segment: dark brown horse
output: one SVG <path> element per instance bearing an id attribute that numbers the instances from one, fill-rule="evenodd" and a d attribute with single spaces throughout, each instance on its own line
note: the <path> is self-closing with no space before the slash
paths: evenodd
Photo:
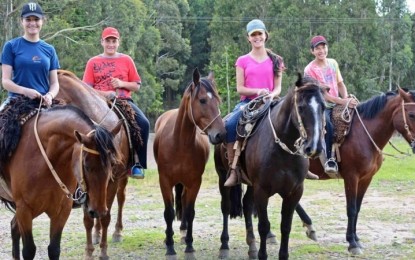
<path id="1" fill-rule="evenodd" d="M 249 137 L 245 148 L 240 157 L 241 168 L 246 172 L 253 185 L 248 187 L 243 199 L 243 210 L 247 231 L 246 240 L 249 247 L 248 255 L 252 258 L 267 259 L 266 242 L 267 238 L 270 233 L 270 225 L 267 212 L 269 198 L 277 193 L 282 197 L 281 222 L 281 241 L 279 253 L 279 259 L 287 259 L 289 255 L 288 250 L 289 237 L 292 223 L 293 213 L 303 193 L 303 182 L 309 166 L 309 158 L 318 157 L 323 150 L 324 101 L 321 89 L 317 82 L 308 77 L 303 79 L 299 73 L 296 84 L 278 104 L 269 108 L 262 121 L 258 122 L 254 130 L 255 134 Z M 222 197 L 221 206 L 223 217 L 223 228 L 221 238 L 220 258 L 227 258 L 229 253 L 228 216 L 234 217 L 241 214 L 237 211 L 231 212 L 231 199 L 239 198 L 231 195 L 235 193 L 241 195 L 241 186 L 231 187 L 224 187 L 228 168 L 228 164 L 225 155 L 226 150 L 223 145 L 216 145 L 215 150 L 215 166 L 219 176 L 219 186 Z M 252 224 L 252 214 L 255 206 L 259 218 L 258 229 L 260 236 L 260 251 L 256 247 Z"/>
<path id="2" fill-rule="evenodd" d="M 122 219 L 122 213 L 126 196 L 126 186 L 128 182 L 128 170 L 130 166 L 129 161 L 130 151 L 128 139 L 126 133 L 124 125 L 121 130 L 115 137 L 114 142 L 117 150 L 120 154 L 121 158 L 118 164 L 114 165 L 113 176 L 108 186 L 107 195 L 107 205 L 110 213 L 96 220 L 94 234 L 92 234 L 92 230 L 94 223 L 92 219 L 85 215 L 84 223 L 86 228 L 87 240 L 87 244 L 85 253 L 87 258 L 92 256 L 94 249 L 93 244 L 100 243 L 101 252 L 100 259 L 108 259 L 107 250 L 108 246 L 107 237 L 107 233 L 111 218 L 111 209 L 116 195 L 117 196 L 118 208 L 117 220 L 112 238 L 114 242 L 121 241 L 122 236 L 121 232 L 123 228 Z M 73 105 L 79 108 L 93 120 L 104 127 L 110 129 L 119 122 L 119 118 L 115 112 L 107 105 L 107 100 L 92 88 L 88 86 L 84 83 L 72 73 L 68 71 L 58 71 L 58 77 L 60 86 L 60 90 L 57 98 L 61 98 L 69 104 Z"/>
<path id="3" fill-rule="evenodd" d="M 382 151 L 392 136 L 395 131 L 401 134 L 411 146 L 414 153 L 415 151 L 415 91 L 407 92 L 400 88 L 396 91 L 376 96 L 357 106 L 357 114 L 354 116 L 348 136 L 340 147 L 340 152 L 339 173 L 344 180 L 344 184 L 346 197 L 348 222 L 346 234 L 346 238 L 349 243 L 348 249 L 351 254 L 357 255 L 362 253 L 362 246 L 359 240 L 356 229 L 358 217 L 362 204 L 363 198 L 369 186 L 374 175 L 380 168 L 382 164 L 384 155 Z M 319 175 L 321 180 L 329 179 L 323 169 L 319 160 L 310 160 L 310 171 Z M 297 212 L 302 220 L 308 224 L 312 222 L 299 204 Z"/>
<path id="4" fill-rule="evenodd" d="M 193 81 L 186 89 L 178 109 L 170 110 L 164 113 L 157 119 L 155 127 L 154 154 L 158 167 L 160 187 L 165 206 L 164 217 L 167 226 L 165 243 L 167 248 L 166 256 L 170 259 L 176 259 L 176 253 L 174 249 L 173 230 L 172 223 L 175 217 L 174 201 L 176 201 L 176 215 L 181 221 L 180 231 L 187 231 L 185 239 L 186 247 L 185 252 L 187 257 L 194 257 L 193 238 L 192 233 L 195 214 L 195 202 L 201 185 L 203 172 L 208 159 L 210 147 L 209 141 L 213 144 L 217 144 L 223 141 L 226 132 L 219 110 L 220 99 L 213 81 L 213 75 L 200 79 L 199 71 L 195 69 L 193 76 Z M 175 190 L 175 199 L 173 193 L 173 186 Z"/>
<path id="5" fill-rule="evenodd" d="M 48 248 L 48 255 L 50 259 L 59 259 L 61 235 L 72 208 L 73 202 L 71 198 L 78 184 L 82 187 L 87 196 L 85 211 L 90 217 L 101 217 L 107 214 L 106 195 L 107 186 L 112 174 L 112 165 L 118 158 L 113 141 L 113 137 L 120 129 L 120 124 L 115 126 L 110 133 L 103 128 L 94 124 L 84 113 L 75 107 L 63 106 L 44 110 L 36 117 L 31 117 L 21 128 L 19 141 L 16 136 L 4 136 L 9 143 L 12 138 L 17 145 L 9 159 L 1 161 L 1 173 L 13 198 L 2 200 L 15 209 L 15 215 L 11 223 L 12 245 L 12 254 L 14 259 L 20 259 L 20 238 L 22 238 L 23 246 L 22 254 L 24 259 L 31 259 L 35 258 L 36 248 L 32 232 L 32 220 L 44 212 L 50 219 L 50 242 Z M 1 149 L 1 158 L 8 158 L 7 151 Z"/>

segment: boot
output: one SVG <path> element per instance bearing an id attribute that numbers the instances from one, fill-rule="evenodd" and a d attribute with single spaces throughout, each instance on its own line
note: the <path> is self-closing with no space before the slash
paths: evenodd
<path id="1" fill-rule="evenodd" d="M 229 175 L 225 183 L 224 184 L 225 187 L 229 187 L 234 186 L 238 184 L 238 176 L 236 171 L 237 171 L 236 167 L 240 167 L 238 166 L 240 165 L 233 167 L 233 163 L 235 154 L 235 151 L 233 147 L 234 145 L 234 143 L 227 143 L 226 147 L 227 151 L 227 155 L 229 168 Z"/>

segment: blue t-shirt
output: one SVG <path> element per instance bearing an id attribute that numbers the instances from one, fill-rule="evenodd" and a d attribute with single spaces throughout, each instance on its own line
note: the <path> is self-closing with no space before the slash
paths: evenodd
<path id="1" fill-rule="evenodd" d="M 18 37 L 7 42 L 4 46 L 1 58 L 1 63 L 12 66 L 13 70 L 13 82 L 24 87 L 34 89 L 43 95 L 45 95 L 49 90 L 50 83 L 49 82 L 49 72 L 60 68 L 58 58 L 54 47 L 42 40 L 35 42 L 26 41 L 23 37 Z M 17 94 L 9 92 L 9 96 L 16 96 Z"/>

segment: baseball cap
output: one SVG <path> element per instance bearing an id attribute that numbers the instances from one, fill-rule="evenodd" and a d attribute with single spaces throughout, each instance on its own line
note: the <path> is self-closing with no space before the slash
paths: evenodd
<path id="1" fill-rule="evenodd" d="M 117 29 L 112 27 L 108 27 L 104 29 L 102 33 L 102 39 L 105 39 L 109 37 L 113 37 L 117 39 L 121 38 L 120 37 L 120 35 Z"/>
<path id="2" fill-rule="evenodd" d="M 25 18 L 29 16 L 35 16 L 39 18 L 43 18 L 44 14 L 39 4 L 32 2 L 30 2 L 23 5 L 21 13 L 21 17 Z"/>
<path id="3" fill-rule="evenodd" d="M 253 19 L 255 20 L 252 20 L 247 24 L 246 29 L 249 36 L 253 33 L 256 32 L 265 32 L 268 38 L 268 33 L 266 29 L 265 25 L 262 21 L 258 19 Z"/>
<path id="4" fill-rule="evenodd" d="M 310 44 L 311 42 L 311 48 L 313 49 L 318 45 L 322 43 L 326 44 L 327 46 L 327 41 L 324 36 L 319 35 L 312 37 Z"/>

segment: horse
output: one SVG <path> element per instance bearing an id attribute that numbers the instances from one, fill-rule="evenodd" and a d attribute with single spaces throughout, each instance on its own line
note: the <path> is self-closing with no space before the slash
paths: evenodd
<path id="1" fill-rule="evenodd" d="M 100 243 L 101 252 L 100 259 L 108 259 L 107 250 L 108 246 L 107 237 L 108 227 L 111 220 L 111 209 L 116 195 L 117 196 L 118 208 L 117 219 L 114 232 L 111 239 L 115 242 L 120 242 L 122 238 L 123 223 L 122 222 L 122 212 L 124 207 L 126 196 L 126 188 L 128 181 L 128 169 L 131 167 L 129 141 L 127 135 L 126 128 L 122 125 L 122 130 L 116 135 L 114 140 L 116 148 L 119 152 L 121 157 L 118 164 L 114 165 L 113 177 L 108 186 L 107 193 L 107 205 L 110 213 L 100 218 L 96 219 L 95 223 L 94 234 L 91 233 L 94 225 L 94 220 L 85 215 L 84 222 L 86 228 L 87 242 L 85 250 L 86 258 L 91 258 L 94 250 L 93 244 Z M 68 104 L 78 107 L 87 114 L 90 118 L 104 127 L 110 129 L 120 120 L 115 111 L 108 106 L 106 98 L 80 80 L 76 75 L 69 71 L 58 70 L 58 79 L 60 87 L 60 91 L 56 98 L 64 100 Z"/>
<path id="2" fill-rule="evenodd" d="M 281 234 L 281 240 L 279 252 L 279 259 L 289 259 L 288 245 L 294 211 L 303 193 L 303 182 L 309 167 L 309 158 L 318 157 L 324 148 L 323 132 L 324 128 L 324 101 L 322 93 L 323 90 L 316 81 L 310 78 L 303 78 L 299 73 L 298 78 L 294 86 L 289 89 L 287 94 L 274 106 L 270 105 L 262 120 L 258 120 L 251 136 L 246 141 L 246 145 L 240 156 L 241 169 L 247 174 L 253 186 L 248 186 L 243 198 L 243 213 L 245 218 L 246 232 L 246 241 L 249 247 L 248 256 L 252 258 L 267 259 L 266 241 L 270 234 L 270 225 L 267 212 L 269 198 L 277 193 L 282 197 L 281 222 L 280 226 Z M 219 187 L 221 195 L 221 207 L 223 219 L 223 225 L 219 258 L 228 258 L 229 252 L 228 217 L 241 216 L 241 208 L 237 209 L 233 207 L 230 201 L 242 197 L 241 184 L 233 187 L 225 187 L 224 183 L 227 177 L 228 167 L 226 156 L 226 149 L 223 144 L 215 146 L 214 157 L 215 167 L 219 177 Z M 260 250 L 256 248 L 252 224 L 252 214 L 254 210 L 254 205 L 258 215 L 258 229 L 260 236 Z"/>
<path id="3" fill-rule="evenodd" d="M 159 175 L 159 183 L 165 207 L 164 218 L 167 226 L 165 243 L 167 248 L 166 255 L 167 259 L 176 259 L 176 254 L 174 246 L 172 222 L 175 216 L 174 199 L 176 203 L 176 216 L 181 222 L 180 229 L 183 233 L 187 230 L 185 240 L 186 246 L 185 253 L 187 257 L 194 258 L 193 238 L 192 233 L 195 214 L 195 203 L 202 181 L 202 177 L 210 152 L 210 143 L 217 144 L 223 141 L 226 134 L 226 130 L 222 121 L 219 108 L 220 100 L 213 78 L 213 73 L 209 74 L 207 78 L 201 78 L 197 67 L 193 73 L 192 81 L 187 87 L 183 95 L 179 108 L 166 111 L 156 120 L 154 144 L 153 149 Z M 175 187 L 175 199 L 173 193 L 173 187 Z"/>
<path id="4" fill-rule="evenodd" d="M 34 259 L 36 251 L 32 230 L 33 219 L 43 213 L 47 214 L 50 219 L 50 242 L 48 248 L 48 255 L 50 259 L 59 259 L 61 250 L 60 245 L 63 230 L 71 211 L 74 199 L 81 199 L 81 197 L 73 198 L 78 183 L 82 188 L 81 193 L 86 200 L 84 204 L 85 212 L 92 218 L 101 217 L 107 214 L 108 210 L 106 203 L 106 191 L 109 180 L 112 175 L 112 166 L 118 159 L 112 136 L 120 131 L 120 123 L 112 128 L 111 132 L 93 123 L 83 112 L 76 108 L 69 106 L 60 106 L 49 109 L 43 110 L 35 117 L 28 117 L 21 119 L 24 124 L 16 131 L 10 132 L 4 136 L 13 149 L 2 149 L 9 146 L 3 146 L 0 150 L 2 160 L 0 172 L 12 197 L 1 199 L 15 214 L 11 222 L 12 246 L 12 253 L 13 259 L 20 259 L 20 238 L 22 238 L 23 244 L 22 254 L 24 259 Z M 29 102 L 27 98 L 18 102 L 22 104 Z M 11 124 L 6 127 L 16 129 L 16 125 Z"/>
<path id="5" fill-rule="evenodd" d="M 363 247 L 357 234 L 357 222 L 363 199 L 373 177 L 380 168 L 382 164 L 384 155 L 390 155 L 381 152 L 395 132 L 399 132 L 410 145 L 415 154 L 415 91 L 406 91 L 398 87 L 397 91 L 383 93 L 373 97 L 357 106 L 350 128 L 349 133 L 339 148 L 340 159 L 339 164 L 339 175 L 343 178 L 346 197 L 346 205 L 348 221 L 347 225 L 346 238 L 349 244 L 348 251 L 353 255 L 358 255 L 363 253 Z M 319 160 L 310 160 L 310 171 L 318 175 L 321 180 L 331 179 L 324 171 Z M 311 220 L 299 203 L 297 212 L 302 220 L 307 224 L 311 224 Z"/>

